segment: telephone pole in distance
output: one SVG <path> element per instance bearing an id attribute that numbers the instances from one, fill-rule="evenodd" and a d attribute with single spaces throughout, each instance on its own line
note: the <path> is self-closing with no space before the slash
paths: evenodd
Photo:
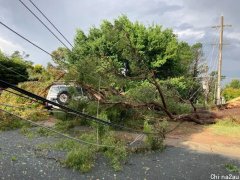
<path id="1" fill-rule="evenodd" d="M 218 65 L 218 71 L 217 82 L 217 86 L 216 103 L 217 105 L 221 105 L 222 104 L 221 97 L 221 84 L 222 68 L 222 57 L 223 41 L 223 35 L 224 27 L 231 27 L 231 25 L 224 25 L 224 18 L 222 15 L 221 18 L 220 25 L 216 26 L 213 26 L 213 28 L 220 28 L 219 46 Z"/>

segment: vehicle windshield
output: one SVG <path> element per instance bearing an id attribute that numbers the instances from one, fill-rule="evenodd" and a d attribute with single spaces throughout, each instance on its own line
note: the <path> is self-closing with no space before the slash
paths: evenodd
<path id="1" fill-rule="evenodd" d="M 53 86 L 50 88 L 50 92 L 53 93 L 57 93 L 61 91 L 67 91 L 68 89 L 68 87 L 64 86 Z"/>

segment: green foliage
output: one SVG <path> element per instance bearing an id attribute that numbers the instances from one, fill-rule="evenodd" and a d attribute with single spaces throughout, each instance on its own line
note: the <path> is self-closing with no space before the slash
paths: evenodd
<path id="1" fill-rule="evenodd" d="M 63 120 L 65 121 L 59 120 L 55 125 L 55 129 L 60 131 L 65 132 L 73 128 L 74 128 L 75 125 L 73 124 L 76 123 L 72 120 L 73 121 Z"/>
<path id="2" fill-rule="evenodd" d="M 33 131 L 28 127 L 30 126 L 25 126 L 27 125 L 23 126 L 20 130 L 20 133 L 27 137 L 31 139 L 31 138 L 35 137 L 35 135 Z"/>
<path id="3" fill-rule="evenodd" d="M 226 100 L 228 101 L 235 98 L 240 97 L 240 89 L 235 89 L 231 87 L 228 87 L 224 89 L 222 93 Z"/>
<path id="4" fill-rule="evenodd" d="M 13 113 L 21 116 L 21 117 L 35 121 L 44 120 L 48 118 L 48 113 L 44 108 L 44 106 L 39 104 L 35 102 L 31 102 L 30 100 L 13 94 L 6 91 L 3 91 L 3 92 L 0 97 L 0 101 L 2 104 L 6 104 L 14 107 L 4 107 L 4 109 Z M 36 94 L 40 94 L 41 90 L 43 90 L 46 86 L 46 84 L 39 82 L 26 82 L 22 83 L 19 83 L 19 87 Z"/>
<path id="5" fill-rule="evenodd" d="M 73 140 L 62 140 L 58 142 L 52 146 L 55 150 L 56 149 L 63 151 L 67 151 L 67 155 L 66 159 L 64 163 L 69 167 L 85 172 L 89 171 L 94 164 L 95 157 L 97 153 L 103 153 L 105 157 L 107 157 L 109 160 L 112 166 L 116 171 L 121 170 L 122 166 L 122 163 L 126 160 L 127 154 L 126 147 L 124 143 L 118 140 L 114 137 L 114 134 L 109 131 L 108 131 L 103 134 L 105 135 L 98 137 L 100 138 L 99 143 L 103 145 L 106 145 L 106 147 L 98 147 L 94 145 L 83 145 Z M 90 143 L 96 143 L 97 141 L 96 134 L 94 133 L 85 133 L 80 136 L 79 139 L 83 140 Z M 49 146 L 45 147 L 49 149 Z M 90 152 L 85 152 L 88 150 Z"/>
<path id="6" fill-rule="evenodd" d="M 65 78 L 67 81 L 74 80 L 76 84 L 83 86 L 96 98 L 98 92 L 104 97 L 100 101 L 104 107 L 99 108 L 99 113 L 104 112 L 107 116 L 108 120 L 122 123 L 129 118 L 140 117 L 134 113 L 142 114 L 135 110 L 139 105 L 146 109 L 151 107 L 148 103 L 154 102 L 156 106 L 162 105 L 161 101 L 162 97 L 153 82 L 158 82 L 163 89 L 165 94 L 171 91 L 172 94 L 176 94 L 172 87 L 175 86 L 180 96 L 187 98 L 199 88 L 200 82 L 196 82 L 195 76 L 199 75 L 200 72 L 193 72 L 199 64 L 200 51 L 202 47 L 200 43 L 192 46 L 184 42 L 180 42 L 171 29 L 165 29 L 161 26 L 157 25 L 152 25 L 146 26 L 138 22 L 132 22 L 125 16 L 121 16 L 112 22 L 106 20 L 101 23 L 99 27 L 92 27 L 87 34 L 81 30 L 77 30 L 74 42 L 74 46 L 71 52 L 63 49 L 59 49 L 54 52 L 58 58 L 54 58 L 60 66 L 68 71 L 68 73 Z M 97 116 L 97 102 L 91 100 L 78 108 L 91 115 Z M 171 81 L 171 88 L 160 81 Z M 176 113 L 186 112 L 186 106 L 183 109 L 179 108 Z M 158 111 L 162 108 L 151 108 Z M 197 93 L 194 97 L 196 100 Z M 191 93 L 188 92 L 189 88 Z"/>
<path id="7" fill-rule="evenodd" d="M 17 156 L 11 156 L 11 161 L 17 161 Z"/>
<path id="8" fill-rule="evenodd" d="M 186 73 L 188 69 L 186 68 L 191 62 L 192 56 L 190 46 L 186 43 L 179 43 L 176 37 L 170 29 L 164 29 L 160 26 L 156 25 L 152 25 L 147 27 L 138 22 L 132 22 L 125 16 L 121 16 L 112 23 L 108 21 L 103 21 L 99 28 L 94 27 L 90 29 L 89 34 L 85 35 L 83 31 L 78 30 L 75 39 L 74 47 L 72 52 L 67 53 L 67 58 L 63 59 L 69 63 L 67 67 L 69 71 L 66 79 L 75 79 L 80 84 L 87 84 L 97 88 L 100 76 L 103 79 L 102 86 L 111 86 L 118 88 L 128 87 L 129 82 L 124 79 L 123 70 L 125 71 L 125 76 L 129 77 L 142 76 L 146 76 L 153 70 L 157 73 L 157 77 L 164 79 L 168 77 L 174 77 Z"/>
<path id="9" fill-rule="evenodd" d="M 236 89 L 240 89 L 240 80 L 235 80 L 237 79 L 233 80 L 229 83 L 230 84 L 225 87 Z"/>
<path id="10" fill-rule="evenodd" d="M 0 113 L 0 131 L 5 131 L 9 130 L 16 129 L 23 127 L 25 124 L 26 123 L 16 118 L 5 114 L 1 112 Z"/>
<path id="11" fill-rule="evenodd" d="M 226 100 L 228 101 L 235 98 L 240 97 L 240 81 L 238 80 L 232 80 L 227 86 L 226 84 L 226 89 L 225 87 L 222 93 Z"/>
<path id="12" fill-rule="evenodd" d="M 156 99 L 157 95 L 157 93 L 155 87 L 153 85 L 146 81 L 145 81 L 141 83 L 136 83 L 135 87 L 134 87 L 130 89 L 126 92 L 126 98 L 128 98 L 132 101 L 147 103 L 152 102 Z"/>
<path id="13" fill-rule="evenodd" d="M 109 133 L 106 137 L 106 134 L 102 141 L 102 144 L 109 146 L 114 146 L 112 147 L 106 147 L 101 149 L 103 150 L 105 157 L 106 157 L 110 160 L 111 164 L 115 171 L 120 171 L 122 168 L 122 163 L 126 160 L 127 156 L 126 146 L 125 146 L 123 142 L 119 141 L 114 138 L 113 133 Z"/>
<path id="14" fill-rule="evenodd" d="M 217 134 L 230 136 L 239 137 L 240 135 L 240 120 L 235 118 L 230 118 L 226 119 L 219 119 L 216 123 L 216 124 L 210 126 L 210 127 L 213 131 L 214 132 Z"/>
<path id="15" fill-rule="evenodd" d="M 13 84 L 17 84 L 20 82 L 22 82 L 28 80 L 28 74 L 27 69 L 31 67 L 32 66 L 32 62 L 28 61 L 25 60 L 26 56 L 24 54 L 22 55 L 21 56 L 20 52 L 16 51 L 10 56 L 8 56 L 4 54 L 0 51 L 0 75 L 1 79 L 8 82 Z M 5 68 L 6 67 L 8 68 Z"/>
<path id="16" fill-rule="evenodd" d="M 54 145 L 55 148 L 62 151 L 70 151 L 75 148 L 75 149 L 80 148 L 81 144 L 80 144 L 77 142 L 73 140 L 65 139 L 66 140 L 62 140 L 58 142 Z"/>
<path id="17" fill-rule="evenodd" d="M 239 169 L 236 165 L 230 164 L 225 164 L 225 168 L 230 172 L 240 173 L 240 167 Z"/>
<path id="18" fill-rule="evenodd" d="M 147 136 L 145 143 L 149 146 L 151 150 L 163 150 L 164 148 L 163 141 L 165 136 L 165 132 L 168 125 L 167 121 L 165 119 L 164 121 L 160 123 L 159 121 L 156 125 L 157 134 L 152 134 L 150 133 L 154 133 L 154 126 L 149 124 L 148 121 L 145 121 L 144 124 L 144 132 L 147 133 L 148 133 Z"/>
<path id="19" fill-rule="evenodd" d="M 63 140 L 55 144 L 55 148 L 61 150 L 67 151 L 67 156 L 65 161 L 64 162 L 67 167 L 69 167 L 73 168 L 82 172 L 88 172 L 93 167 L 96 153 L 97 151 L 96 146 L 88 146 L 80 144 L 80 143 L 73 140 Z M 79 139 L 92 143 L 96 143 L 96 137 L 95 135 L 90 133 L 91 134 L 84 134 L 79 137 Z"/>
<path id="20" fill-rule="evenodd" d="M 36 131 L 39 136 L 49 136 L 53 133 L 51 132 L 45 128 L 41 127 L 37 128 L 37 131 Z"/>
<path id="21" fill-rule="evenodd" d="M 89 148 L 85 146 L 80 147 L 76 148 L 75 148 L 68 152 L 67 157 L 65 163 L 67 167 L 69 167 L 73 168 L 82 172 L 88 172 L 93 166 L 94 165 L 95 153 L 94 149 Z"/>
<path id="22" fill-rule="evenodd" d="M 169 109 L 169 111 L 176 115 L 185 114 L 187 114 L 191 112 L 192 110 L 192 108 L 190 104 L 182 103 L 181 103 L 176 100 L 169 98 L 167 102 L 167 105 Z"/>

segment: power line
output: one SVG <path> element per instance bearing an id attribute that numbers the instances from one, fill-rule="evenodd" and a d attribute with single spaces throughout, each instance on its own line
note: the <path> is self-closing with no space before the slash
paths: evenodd
<path id="1" fill-rule="evenodd" d="M 20 37 L 28 42 L 39 49 L 52 57 L 55 57 L 53 55 L 39 46 L 32 42 L 30 40 L 18 33 L 14 30 L 12 29 L 8 26 L 2 22 L 0 20 L 0 24 L 1 24 L 8 29 L 19 36 Z"/>
<path id="2" fill-rule="evenodd" d="M 47 129 L 47 130 L 55 133 L 56 134 L 60 135 L 64 137 L 78 142 L 82 144 L 88 145 L 92 145 L 102 147 L 108 147 L 115 148 L 115 146 L 111 146 L 107 145 L 99 144 L 86 141 L 73 137 L 69 135 L 64 134 L 53 129 L 39 124 L 30 120 L 26 119 L 22 117 L 7 111 L 3 109 L 0 109 L 0 111 L 4 112 L 12 116 L 16 117 L 20 119 L 36 126 L 38 126 L 42 128 Z"/>
<path id="3" fill-rule="evenodd" d="M 33 2 L 31 1 L 33 0 L 29 0 L 30 3 L 41 13 L 44 18 L 45 16 L 45 18 L 55 29 L 68 43 L 72 48 L 73 46 L 68 40 L 60 31 L 49 19 L 50 18 L 46 18 L 48 17 L 38 8 L 40 7 L 36 7 L 38 6 Z"/>
<path id="4" fill-rule="evenodd" d="M 6 89 L 3 89 L 3 91 L 6 91 L 10 93 L 18 96 L 29 100 L 33 101 L 37 103 L 41 104 L 43 103 L 41 103 L 36 100 L 25 96 L 21 94 L 16 93 Z"/>
<path id="5" fill-rule="evenodd" d="M 40 19 L 28 6 L 21 0 L 18 1 L 21 2 L 24 7 L 36 18 L 37 18 L 40 23 L 46 28 L 47 28 L 50 33 L 63 45 L 70 51 L 70 50 L 66 45 L 65 43 L 61 41 L 53 31 Z"/>
<path id="6" fill-rule="evenodd" d="M 36 101 L 40 101 L 44 103 L 48 103 L 58 107 L 64 110 L 75 114 L 79 116 L 93 121 L 101 124 L 113 127 L 117 127 L 125 130 L 131 132 L 147 134 L 153 134 L 158 135 L 158 133 L 154 133 L 142 132 L 144 131 L 134 129 L 124 126 L 100 119 L 96 117 L 89 115 L 79 111 L 75 110 L 63 105 L 57 103 L 46 99 L 42 97 L 25 90 L 11 84 L 5 81 L 1 80 L 0 79 L 0 84 L 4 85 L 2 86 L 4 87 L 8 87 L 25 95 L 36 100 Z M 15 94 L 17 94 L 16 92 Z"/>

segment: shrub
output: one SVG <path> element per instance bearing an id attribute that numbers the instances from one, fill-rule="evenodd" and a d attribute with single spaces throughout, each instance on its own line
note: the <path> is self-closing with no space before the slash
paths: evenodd
<path id="1" fill-rule="evenodd" d="M 72 150 L 68 152 L 67 157 L 65 161 L 66 166 L 69 167 L 73 168 L 82 172 L 88 172 L 93 166 L 94 165 L 95 153 L 94 149 L 89 148 L 85 146 L 80 146 L 80 147 L 72 149 Z"/>
<path id="2" fill-rule="evenodd" d="M 148 121 L 145 121 L 144 124 L 144 132 L 149 133 L 148 135 L 147 133 L 147 139 L 146 137 L 145 143 L 149 146 L 151 150 L 163 150 L 164 148 L 163 141 L 165 137 L 165 135 L 166 129 L 168 125 L 166 120 L 162 121 L 164 122 L 157 122 L 155 126 L 156 126 L 157 134 L 149 134 L 154 132 L 154 126 L 149 124 Z"/>
<path id="3" fill-rule="evenodd" d="M 170 99 L 167 99 L 167 102 L 168 110 L 174 114 L 178 115 L 179 114 L 187 114 L 191 112 L 192 110 L 192 108 L 190 104 L 183 103 L 177 102 L 172 99 L 168 98 Z"/>
<path id="4" fill-rule="evenodd" d="M 229 88 L 225 88 L 223 91 L 223 95 L 227 101 L 238 97 L 240 96 L 240 89 L 235 89 L 231 87 L 227 87 Z"/>
<path id="5" fill-rule="evenodd" d="M 126 160 L 127 154 L 126 147 L 123 142 L 119 141 L 114 138 L 113 133 L 109 133 L 108 135 L 103 138 L 102 143 L 103 144 L 109 146 L 114 146 L 112 147 L 106 147 L 102 148 L 102 150 L 104 153 L 105 157 L 107 157 L 110 161 L 111 164 L 115 171 L 118 171 L 122 169 L 122 163 Z"/>
<path id="6" fill-rule="evenodd" d="M 239 169 L 236 165 L 230 164 L 225 164 L 225 168 L 230 172 L 240 173 L 240 167 Z"/>

